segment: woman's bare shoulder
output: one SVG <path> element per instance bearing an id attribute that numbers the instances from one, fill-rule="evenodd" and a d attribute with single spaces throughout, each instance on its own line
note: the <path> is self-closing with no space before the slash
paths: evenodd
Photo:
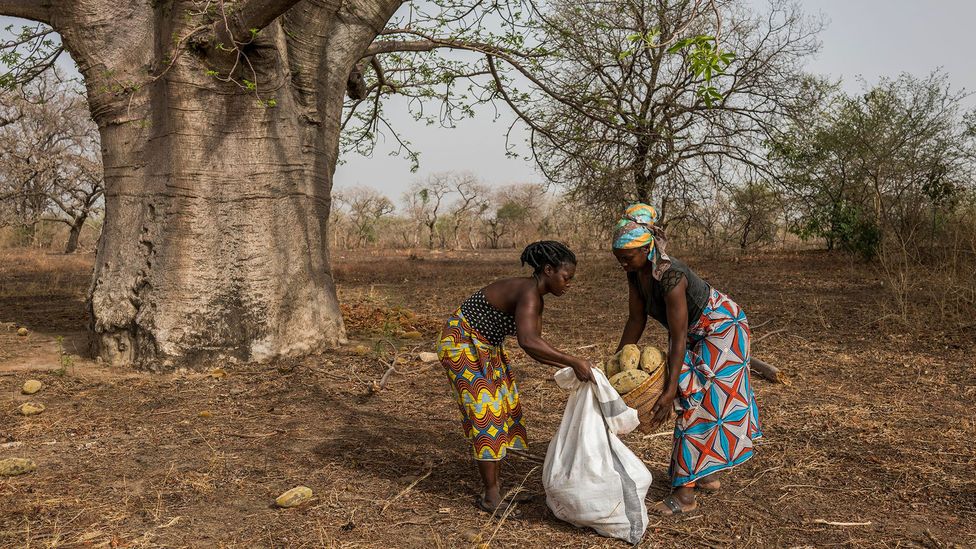
<path id="1" fill-rule="evenodd" d="M 534 279 L 525 277 L 513 277 L 496 280 L 486 286 L 484 290 L 486 298 L 490 304 L 498 308 L 507 312 L 513 313 L 517 305 L 527 300 L 532 300 L 533 294 L 538 300 L 538 292 L 534 291 L 536 286 Z"/>

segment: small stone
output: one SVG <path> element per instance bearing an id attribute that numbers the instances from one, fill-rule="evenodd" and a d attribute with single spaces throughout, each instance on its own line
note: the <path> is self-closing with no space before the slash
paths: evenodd
<path id="1" fill-rule="evenodd" d="M 213 415 L 210 411 L 206 410 L 202 410 L 204 411 L 199 412 L 198 417 L 203 418 L 209 418 L 213 417 Z"/>
<path id="2" fill-rule="evenodd" d="M 38 414 L 42 413 L 45 409 L 44 405 L 40 403 L 30 402 L 23 404 L 19 409 L 20 413 L 25 416 L 29 416 Z"/>
<path id="3" fill-rule="evenodd" d="M 227 373 L 223 368 L 217 367 L 210 372 L 209 376 L 215 379 L 220 379 L 226 377 Z"/>
<path id="4" fill-rule="evenodd" d="M 246 391 L 241 387 L 233 387 L 229 390 L 229 394 L 232 395 L 236 396 L 244 393 Z"/>
<path id="5" fill-rule="evenodd" d="M 418 356 L 422 363 L 427 363 L 434 362 L 438 360 L 438 355 L 433 352 L 420 352 Z"/>
<path id="6" fill-rule="evenodd" d="M 467 542 L 474 543 L 478 543 L 482 542 L 482 535 L 480 531 L 474 530 L 467 530 L 463 532 L 462 536 Z"/>
<path id="7" fill-rule="evenodd" d="M 14 476 L 23 474 L 34 471 L 38 468 L 33 460 L 22 458 L 7 458 L 0 461 L 0 476 Z"/>
<path id="8" fill-rule="evenodd" d="M 415 331 L 409 331 L 404 333 L 402 336 L 405 339 L 420 339 L 424 336 L 418 331 L 414 330 Z"/>
<path id="9" fill-rule="evenodd" d="M 307 501 L 312 497 L 312 491 L 310 488 L 303 486 L 298 486 L 283 493 L 275 499 L 275 503 L 278 507 L 285 508 L 289 508 L 298 506 Z"/>
<path id="10" fill-rule="evenodd" d="M 29 332 L 27 328 L 23 327 L 20 327 L 17 331 L 18 336 L 22 337 L 27 336 Z"/>
<path id="11" fill-rule="evenodd" d="M 43 387 L 43 383 L 40 380 L 31 379 L 26 381 L 23 385 L 22 389 L 22 393 L 26 395 L 31 395 L 37 393 Z"/>

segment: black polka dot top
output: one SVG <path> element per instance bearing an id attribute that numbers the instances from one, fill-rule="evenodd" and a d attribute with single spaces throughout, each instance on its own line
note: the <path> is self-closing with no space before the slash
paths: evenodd
<path id="1" fill-rule="evenodd" d="M 482 289 L 469 297 L 461 304 L 461 313 L 471 326 L 479 333 L 487 339 L 489 343 L 496 346 L 501 345 L 505 337 L 511 335 L 516 335 L 516 325 L 514 316 L 498 309 L 489 304 Z"/>

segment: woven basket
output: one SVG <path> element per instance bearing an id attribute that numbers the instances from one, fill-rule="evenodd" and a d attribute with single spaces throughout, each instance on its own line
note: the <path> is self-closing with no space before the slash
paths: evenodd
<path id="1" fill-rule="evenodd" d="M 666 382 L 665 368 L 662 364 L 644 383 L 621 397 L 628 406 L 637 410 L 640 423 L 636 430 L 649 435 L 664 421 L 658 423 L 653 422 L 652 408 L 662 393 Z"/>

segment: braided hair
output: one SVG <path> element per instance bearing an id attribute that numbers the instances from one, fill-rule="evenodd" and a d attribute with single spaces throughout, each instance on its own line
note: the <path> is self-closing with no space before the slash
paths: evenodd
<path id="1" fill-rule="evenodd" d="M 542 272 L 547 264 L 556 269 L 567 263 L 577 265 L 577 260 L 575 254 L 565 245 L 556 241 L 538 241 L 530 244 L 525 248 L 521 255 L 520 259 L 523 266 L 527 264 L 534 269 L 534 274 L 538 274 Z"/>

